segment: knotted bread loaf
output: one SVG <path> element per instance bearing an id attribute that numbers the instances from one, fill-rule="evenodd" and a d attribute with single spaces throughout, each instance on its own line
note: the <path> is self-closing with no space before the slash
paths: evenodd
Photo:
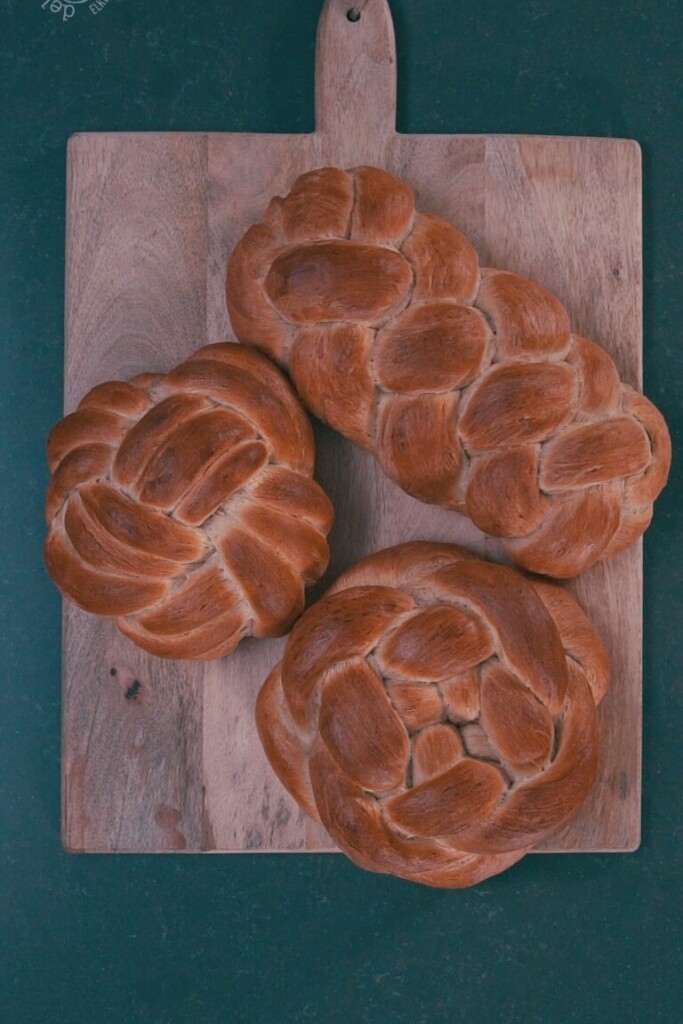
<path id="1" fill-rule="evenodd" d="M 307 610 L 291 632 L 283 658 L 264 684 L 257 701 L 257 725 L 266 754 L 283 784 L 312 818 L 319 819 L 342 850 L 360 866 L 436 886 L 463 887 L 498 873 L 567 821 L 583 803 L 595 780 L 600 745 L 596 707 L 608 686 L 608 659 L 603 643 L 573 598 L 555 584 L 526 579 L 513 569 L 489 563 L 454 545 L 413 542 L 374 554 L 346 572 L 324 598 Z"/>
<path id="2" fill-rule="evenodd" d="M 361 167 L 348 171 L 327 167 L 299 176 L 286 199 L 273 198 L 261 222 L 249 228 L 232 253 L 227 276 L 227 302 L 234 331 L 241 341 L 257 346 L 287 368 L 307 408 L 355 443 L 374 450 L 385 472 L 413 497 L 466 513 L 483 531 L 501 538 L 509 555 L 524 568 L 557 577 L 571 577 L 636 540 L 650 523 L 653 501 L 666 481 L 670 459 L 669 435 L 660 413 L 646 398 L 621 382 L 611 357 L 595 342 L 571 333 L 568 314 L 559 300 L 535 282 L 500 270 L 480 270 L 475 249 L 467 238 L 440 217 L 417 212 L 409 184 L 377 168 Z"/>
<path id="3" fill-rule="evenodd" d="M 146 651 L 162 657 L 204 659 L 227 655 L 245 635 L 276 636 L 285 633 L 304 606 L 304 585 L 317 580 L 327 566 L 329 554 L 326 538 L 333 517 L 330 502 L 313 479 L 314 445 L 310 423 L 291 387 L 277 368 L 255 350 L 228 343 L 205 346 L 166 375 L 144 374 L 128 382 L 111 381 L 96 387 L 50 432 L 47 457 L 52 474 L 45 507 L 49 529 L 45 550 L 48 571 L 65 595 L 88 612 L 115 617 L 120 630 Z"/>

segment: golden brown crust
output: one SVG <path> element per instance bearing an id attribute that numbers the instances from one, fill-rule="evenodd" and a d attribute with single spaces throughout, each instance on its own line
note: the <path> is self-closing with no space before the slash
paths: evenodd
<path id="1" fill-rule="evenodd" d="M 375 404 L 375 388 L 369 372 L 368 362 L 374 337 L 372 330 L 359 324 L 331 323 L 300 330 L 290 356 L 290 371 L 304 392 L 310 396 L 309 408 L 312 413 L 363 447 L 371 447 L 368 425 L 371 421 Z M 325 390 L 319 390 L 316 385 L 323 375 L 326 380 Z"/>
<path id="2" fill-rule="evenodd" d="M 558 629 L 563 647 L 567 655 L 581 666 L 592 692 L 596 704 L 600 702 L 607 692 L 610 674 L 609 661 L 607 650 L 602 640 L 583 610 L 572 596 L 561 586 L 536 578 L 530 578 L 529 581 L 551 615 Z"/>
<path id="3" fill-rule="evenodd" d="M 378 381 L 386 390 L 404 394 L 443 393 L 468 384 L 483 367 L 490 333 L 485 320 L 477 310 L 451 302 L 434 302 L 408 308 L 378 333 L 373 355 L 375 375 Z"/>
<path id="4" fill-rule="evenodd" d="M 416 212 L 414 197 L 408 184 L 378 168 L 320 168 L 298 177 L 286 199 L 273 199 L 261 223 L 249 229 L 230 257 L 227 282 L 227 304 L 237 338 L 266 351 L 288 369 L 308 409 L 352 441 L 375 452 L 384 471 L 414 498 L 463 511 L 484 531 L 500 537 L 509 555 L 525 568 L 552 576 L 571 577 L 630 544 L 643 533 L 652 516 L 652 504 L 666 482 L 671 457 L 669 436 L 661 415 L 647 400 L 622 383 L 612 359 L 597 343 L 571 333 L 569 317 L 561 302 L 541 285 L 506 271 L 480 268 L 474 246 L 456 228 L 435 215 Z"/>
<path id="5" fill-rule="evenodd" d="M 147 651 L 160 657 L 204 659 L 227 655 L 244 636 L 281 636 L 304 607 L 304 585 L 318 579 L 330 559 L 326 538 L 334 515 L 329 501 L 312 477 L 314 454 L 311 425 L 287 380 L 261 353 L 230 342 L 204 347 L 166 375 L 141 375 L 132 382 L 105 382 L 88 392 L 75 411 L 54 426 L 47 443 L 52 476 L 45 505 L 49 530 L 44 553 L 50 574 L 65 595 L 89 612 L 115 617 L 122 632 Z"/>
<path id="6" fill-rule="evenodd" d="M 406 259 L 392 249 L 376 246 L 367 246 L 345 240 L 335 241 L 321 241 L 287 249 L 273 261 L 264 284 L 266 294 L 285 319 L 295 324 L 310 325 L 325 321 L 341 321 L 355 323 L 371 323 L 380 318 L 404 296 L 412 281 L 411 267 Z"/>
<path id="7" fill-rule="evenodd" d="M 414 397 L 400 396 L 379 406 L 377 432 L 379 461 L 385 472 L 403 488 L 424 501 L 437 500 L 448 507 L 459 508 L 459 484 L 465 461 L 457 431 L 459 396 L 457 392 L 453 394 Z M 415 451 L 418 445 L 423 455 L 418 463 L 415 458 Z"/>
<path id="8" fill-rule="evenodd" d="M 576 813 L 593 785 L 598 764 L 599 739 L 596 706 L 608 687 L 608 663 L 604 645 L 571 595 L 556 585 L 525 578 L 513 570 L 483 561 L 454 545 L 414 542 L 376 553 L 345 572 L 328 594 L 299 619 L 280 662 L 266 681 L 256 704 L 257 727 L 266 753 L 279 778 L 308 814 L 321 821 L 340 848 L 362 867 L 437 886 L 466 886 L 505 869 Z"/>

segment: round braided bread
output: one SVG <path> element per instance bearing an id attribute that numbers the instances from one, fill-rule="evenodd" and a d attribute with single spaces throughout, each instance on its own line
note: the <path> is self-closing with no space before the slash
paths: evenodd
<path id="1" fill-rule="evenodd" d="M 538 284 L 502 270 L 480 270 L 475 249 L 465 236 L 439 217 L 416 212 L 413 194 L 408 184 L 377 168 L 361 167 L 348 171 L 328 167 L 301 175 L 285 199 L 273 198 L 261 222 L 251 227 L 235 247 L 228 266 L 227 301 L 233 328 L 239 340 L 261 348 L 288 370 L 307 408 L 349 439 L 375 452 L 385 472 L 407 492 L 425 502 L 445 505 L 468 515 L 482 530 L 501 538 L 509 555 L 526 569 L 558 577 L 570 577 L 631 544 L 650 524 L 653 501 L 666 481 L 671 454 L 667 427 L 653 404 L 621 381 L 611 358 L 597 343 L 571 333 L 568 314 L 558 299 Z"/>
<path id="2" fill-rule="evenodd" d="M 166 375 L 143 374 L 129 382 L 107 382 L 96 387 L 49 433 L 48 459 L 52 475 L 45 506 L 49 529 L 45 549 L 48 571 L 65 595 L 87 611 L 116 618 L 119 629 L 143 649 L 161 657 L 204 659 L 227 655 L 244 636 L 283 635 L 304 607 L 304 585 L 318 579 L 330 559 L 326 538 L 333 517 L 330 502 L 313 479 L 314 444 L 310 423 L 285 377 L 262 354 L 234 343 L 205 346 Z"/>
<path id="3" fill-rule="evenodd" d="M 321 821 L 341 849 L 360 866 L 437 886 L 466 887 L 504 869 L 569 819 L 583 803 L 595 780 L 599 742 L 596 707 L 608 686 L 608 659 L 603 643 L 573 598 L 555 584 L 526 579 L 513 569 L 489 563 L 454 545 L 413 542 L 374 554 L 346 572 L 324 598 L 305 612 L 290 635 L 283 658 L 264 685 L 257 700 L 257 723 L 264 750 L 281 781 L 309 815 Z"/>

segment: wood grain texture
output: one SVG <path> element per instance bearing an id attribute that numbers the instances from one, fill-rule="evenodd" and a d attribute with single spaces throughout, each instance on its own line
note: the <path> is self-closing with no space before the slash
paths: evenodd
<path id="1" fill-rule="evenodd" d="M 68 178 L 66 406 L 69 410 L 90 386 L 109 377 L 127 377 L 144 368 L 165 370 L 204 341 L 223 341 L 230 333 L 224 299 L 225 266 L 230 249 L 275 193 L 284 194 L 300 172 L 323 163 L 378 163 L 412 183 L 420 206 L 449 218 L 475 242 L 483 264 L 522 272 L 553 290 L 569 308 L 574 329 L 600 341 L 613 356 L 625 381 L 641 384 L 641 277 L 640 150 L 629 140 L 496 136 L 409 136 L 395 133 L 396 60 L 392 24 L 386 0 L 359 2 L 360 20 L 348 22 L 349 0 L 328 0 L 320 17 L 316 66 L 316 132 L 310 135 L 191 134 L 80 135 L 70 142 Z M 247 641 L 230 658 L 204 664 L 162 662 L 140 652 L 108 624 L 67 607 L 64 628 L 64 843 L 71 850 L 185 851 L 331 850 L 329 837 L 302 814 L 269 769 L 254 730 L 253 711 L 257 690 L 282 650 L 283 641 Z M 596 790 L 577 818 L 543 847 L 546 852 L 634 849 L 639 843 L 640 787 L 642 565 L 640 545 L 593 569 L 572 586 L 609 646 L 613 670 L 612 689 L 600 709 L 604 738 L 601 774 Z M 451 540 L 498 560 L 500 547 L 455 513 L 418 503 L 384 477 L 373 458 L 318 424 L 316 476 L 335 504 L 331 567 L 311 598 L 353 561 L 377 549 L 408 539 Z"/>

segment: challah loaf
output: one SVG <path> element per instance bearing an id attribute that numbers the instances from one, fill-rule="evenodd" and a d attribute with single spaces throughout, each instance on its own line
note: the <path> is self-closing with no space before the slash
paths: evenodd
<path id="1" fill-rule="evenodd" d="M 227 301 L 233 328 L 239 340 L 261 348 L 288 370 L 307 408 L 350 439 L 375 452 L 385 472 L 412 496 L 466 513 L 481 529 L 502 539 L 509 556 L 527 569 L 557 577 L 571 577 L 635 541 L 650 523 L 653 501 L 666 481 L 670 459 L 670 440 L 662 416 L 646 398 L 621 382 L 612 359 L 597 343 L 571 333 L 569 317 L 559 300 L 538 284 L 502 270 L 480 270 L 475 249 L 465 236 L 439 217 L 415 211 L 414 195 L 406 183 L 378 168 L 361 167 L 348 171 L 327 167 L 301 175 L 285 199 L 273 198 L 261 222 L 251 227 L 232 252 L 227 275 Z"/>
<path id="2" fill-rule="evenodd" d="M 278 369 L 257 351 L 228 343 L 204 347 L 166 375 L 145 374 L 127 382 L 111 381 L 95 387 L 49 434 L 48 459 L 52 475 L 45 508 L 49 530 L 44 551 L 49 573 L 66 596 L 89 612 L 115 617 L 120 630 L 146 651 L 162 657 L 204 659 L 227 655 L 245 635 L 274 636 L 284 634 L 304 606 L 304 585 L 318 579 L 328 564 L 326 536 L 332 521 L 331 503 L 313 479 L 314 444 L 310 424 L 290 386 Z"/>
<path id="3" fill-rule="evenodd" d="M 505 869 L 570 818 L 582 804 L 595 781 L 599 741 L 596 707 L 608 687 L 608 662 L 604 645 L 572 597 L 556 585 L 529 580 L 510 568 L 489 563 L 454 545 L 414 542 L 376 553 L 346 572 L 325 597 L 306 611 L 289 636 L 284 656 L 264 685 L 257 700 L 257 724 L 264 749 L 280 780 L 310 816 L 319 819 L 342 850 L 360 866 L 436 886 L 466 887 Z"/>

